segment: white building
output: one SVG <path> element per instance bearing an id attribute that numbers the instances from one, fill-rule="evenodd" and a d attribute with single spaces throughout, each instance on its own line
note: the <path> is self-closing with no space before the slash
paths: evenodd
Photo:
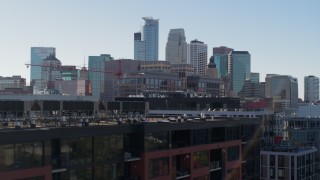
<path id="1" fill-rule="evenodd" d="M 305 76 L 304 79 L 304 100 L 310 102 L 314 102 L 319 100 L 319 78 L 314 76 Z"/>
<path id="2" fill-rule="evenodd" d="M 189 56 L 190 64 L 193 65 L 194 71 L 194 73 L 200 75 L 204 75 L 206 74 L 207 60 L 207 45 L 202 42 L 197 40 L 193 40 L 189 45 Z"/>

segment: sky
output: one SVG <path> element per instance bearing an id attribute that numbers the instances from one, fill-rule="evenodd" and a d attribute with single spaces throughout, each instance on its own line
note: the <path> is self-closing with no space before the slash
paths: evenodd
<path id="1" fill-rule="evenodd" d="M 41 0 L 0 0 L 0 76 L 22 75 L 29 83 L 30 70 L 24 65 L 30 62 L 30 47 L 56 47 L 56 57 L 65 65 L 73 65 L 82 66 L 87 63 L 88 55 L 111 54 L 115 59 L 124 58 L 133 59 L 133 34 L 141 30 L 144 23 L 141 17 L 150 16 L 159 20 L 159 60 L 165 60 L 165 47 L 170 29 L 179 28 L 184 28 L 186 36 L 188 42 L 195 39 L 202 41 L 208 45 L 208 58 L 212 53 L 212 47 L 225 46 L 241 51 L 248 51 L 251 55 L 251 72 L 260 72 L 260 81 L 264 82 L 266 74 L 275 74 L 290 75 L 298 78 L 299 88 L 299 97 L 303 99 L 303 92 L 304 76 L 311 75 L 320 76 L 320 59 L 318 55 L 320 51 L 320 10 L 320 0 L 303 1 L 299 0 L 267 0 L 263 1 L 249 0 L 203 0 L 199 1 L 191 0 L 118 0 L 114 1 L 108 0 Z"/>

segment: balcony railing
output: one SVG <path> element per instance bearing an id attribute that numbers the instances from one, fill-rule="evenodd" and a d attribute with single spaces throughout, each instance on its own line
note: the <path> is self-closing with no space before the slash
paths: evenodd
<path id="1" fill-rule="evenodd" d="M 210 164 L 210 170 L 212 171 L 221 169 L 220 162 L 221 161 L 211 161 Z"/>
<path id="2" fill-rule="evenodd" d="M 179 169 L 181 170 L 177 170 L 176 173 L 176 179 L 182 179 L 190 176 L 190 170 L 188 169 Z"/>

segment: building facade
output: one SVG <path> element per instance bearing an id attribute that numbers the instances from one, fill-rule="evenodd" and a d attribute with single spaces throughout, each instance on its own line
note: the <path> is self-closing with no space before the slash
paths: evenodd
<path id="1" fill-rule="evenodd" d="M 0 90 L 4 90 L 10 88 L 22 88 L 26 86 L 26 79 L 21 77 L 21 76 L 4 77 L 0 76 Z"/>
<path id="2" fill-rule="evenodd" d="M 259 73 L 250 73 L 250 79 L 247 79 L 244 84 L 243 89 L 239 92 L 240 97 L 247 98 L 260 98 L 260 88 Z"/>
<path id="3" fill-rule="evenodd" d="M 169 33 L 168 40 L 166 46 L 166 61 L 168 61 L 172 64 L 183 64 L 187 63 L 187 46 L 185 34 L 184 29 L 180 28 L 182 29 L 171 29 Z"/>
<path id="4" fill-rule="evenodd" d="M 99 56 L 89 56 L 89 64 L 88 68 L 89 74 L 89 80 L 91 81 L 92 89 L 92 95 L 102 97 L 104 93 L 105 80 L 105 76 L 108 75 L 107 70 L 107 69 L 105 66 L 105 62 L 113 60 L 113 56 L 112 58 L 109 54 L 102 54 Z"/>
<path id="5" fill-rule="evenodd" d="M 243 89 L 246 79 L 250 79 L 251 67 L 251 56 L 248 51 L 232 51 L 228 56 L 228 73 L 230 78 L 230 82 L 232 94 L 236 97 L 239 96 L 239 92 Z"/>
<path id="6" fill-rule="evenodd" d="M 134 60 L 145 60 L 146 58 L 146 48 L 145 43 L 142 38 L 142 33 L 140 32 L 136 32 L 138 33 L 134 33 Z"/>
<path id="7" fill-rule="evenodd" d="M 29 128 L 17 130 L 13 129 L 0 130 L 0 176 L 2 180 L 31 178 L 44 180 L 85 179 L 137 179 L 142 180 L 155 179 L 193 179 L 197 180 L 208 179 L 214 180 L 233 179 L 244 179 L 253 180 L 259 178 L 260 165 L 259 146 L 260 126 L 261 120 L 256 118 L 241 118 L 241 120 L 229 120 L 225 118 L 215 122 L 166 123 L 130 124 L 123 124 L 110 126 L 102 125 L 91 125 L 80 127 L 61 127 L 41 129 L 37 128 L 30 130 Z M 28 138 L 20 138 L 23 136 Z"/>
<path id="8" fill-rule="evenodd" d="M 150 61 L 156 61 L 159 59 L 158 57 L 159 31 L 159 19 L 154 19 L 151 17 L 143 17 L 143 18 L 145 21 L 145 23 L 143 27 L 143 40 L 145 44 L 145 59 L 141 59 L 143 60 Z"/>
<path id="9" fill-rule="evenodd" d="M 272 98 L 273 100 L 274 108 L 278 110 L 288 109 L 293 108 L 297 108 L 298 106 L 298 82 L 297 78 L 291 77 L 293 76 L 283 75 L 267 74 L 265 81 L 265 97 L 268 98 Z"/>
<path id="10" fill-rule="evenodd" d="M 213 49 L 213 53 L 212 55 L 214 59 L 214 63 L 216 64 L 217 72 L 217 76 L 220 78 L 227 77 L 228 73 L 228 54 L 233 51 L 233 50 L 234 49 L 223 46 L 219 46 L 221 47 L 214 47 Z"/>
<path id="11" fill-rule="evenodd" d="M 55 55 L 55 48 L 53 47 L 31 47 L 31 57 L 30 64 L 31 62 L 30 71 L 30 83 L 38 87 L 38 89 L 42 89 L 41 73 L 41 69 L 42 61 L 50 55 Z"/>
<path id="12" fill-rule="evenodd" d="M 319 100 L 319 78 L 314 76 L 305 76 L 304 79 L 304 101 L 309 102 L 315 102 Z"/>
<path id="13" fill-rule="evenodd" d="M 295 180 L 302 179 L 300 180 L 307 179 L 318 179 L 317 175 L 319 172 L 316 165 L 316 160 L 317 148 L 309 147 L 297 147 L 292 145 L 290 146 L 283 146 L 267 147 L 261 150 L 261 180 L 271 180 L 282 179 Z"/>
<path id="14" fill-rule="evenodd" d="M 41 74 L 41 78 L 43 86 L 42 85 L 43 89 L 39 89 L 40 91 L 44 91 L 44 94 L 53 94 L 54 92 L 54 81 L 57 80 L 61 80 L 61 61 L 56 58 L 55 55 L 50 55 L 42 61 Z"/>
<path id="15" fill-rule="evenodd" d="M 190 63 L 193 67 L 194 69 L 194 73 L 198 75 L 204 75 L 206 74 L 207 62 L 207 45 L 202 42 L 197 40 L 194 40 L 190 42 L 189 47 L 189 54 L 190 52 L 189 59 Z"/>

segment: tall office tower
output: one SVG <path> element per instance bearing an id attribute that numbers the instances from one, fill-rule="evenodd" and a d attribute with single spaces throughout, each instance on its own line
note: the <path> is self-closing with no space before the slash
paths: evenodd
<path id="1" fill-rule="evenodd" d="M 251 98 L 256 98 L 260 97 L 260 86 L 259 77 L 259 73 L 250 73 L 250 78 L 245 80 L 245 82 L 243 88 L 240 93 L 239 92 L 240 97 Z"/>
<path id="2" fill-rule="evenodd" d="M 61 61 L 56 58 L 55 55 L 49 55 L 47 58 L 42 61 L 41 72 L 41 78 L 43 81 L 44 87 L 42 88 L 46 90 L 45 94 L 54 94 L 54 81 L 56 80 L 60 80 L 62 79 L 61 74 Z"/>
<path id="3" fill-rule="evenodd" d="M 32 64 L 30 67 L 30 79 L 31 85 L 32 85 L 37 87 L 37 89 L 43 89 L 42 85 L 41 74 L 41 69 L 42 61 L 50 55 L 55 55 L 55 48 L 53 47 L 31 47 L 31 58 L 30 63 Z"/>
<path id="4" fill-rule="evenodd" d="M 168 61 L 172 64 L 186 64 L 187 62 L 187 46 L 186 39 L 184 31 L 184 29 L 180 28 L 182 29 L 171 29 L 169 33 L 168 40 L 166 46 L 166 61 Z"/>
<path id="5" fill-rule="evenodd" d="M 107 61 L 113 60 L 113 56 L 112 58 L 109 54 L 102 54 L 99 56 L 89 56 L 89 65 L 88 69 L 89 73 L 89 80 L 91 81 L 92 87 L 92 95 L 95 96 L 103 97 L 104 92 L 105 78 L 105 74 L 106 70 L 105 63 Z"/>
<path id="6" fill-rule="evenodd" d="M 221 47 L 214 47 L 213 49 L 213 53 L 212 57 L 214 57 L 214 63 L 216 64 L 217 72 L 217 77 L 221 78 L 226 77 L 227 77 L 228 73 L 228 54 L 233 51 L 233 50 L 234 49 L 223 46 L 219 46 Z"/>
<path id="7" fill-rule="evenodd" d="M 134 60 L 144 60 L 146 59 L 146 55 L 145 48 L 146 50 L 145 43 L 142 39 L 142 35 L 141 32 L 136 32 L 138 33 L 134 33 Z"/>
<path id="8" fill-rule="evenodd" d="M 158 59 L 158 50 L 159 32 L 159 19 L 154 19 L 151 17 L 143 17 L 144 21 L 145 19 L 145 24 L 143 27 L 143 40 L 145 44 L 145 59 L 143 60 L 152 61 L 157 61 Z"/>
<path id="9" fill-rule="evenodd" d="M 276 110 L 280 110 L 292 108 L 297 108 L 298 106 L 298 83 L 297 78 L 291 77 L 293 76 L 285 75 L 267 74 L 265 81 L 265 97 L 268 98 L 272 98 L 273 100 L 273 106 Z"/>
<path id="10" fill-rule="evenodd" d="M 319 100 L 319 78 L 314 76 L 305 76 L 304 79 L 304 100 L 308 102 L 314 102 Z"/>
<path id="11" fill-rule="evenodd" d="M 248 51 L 232 51 L 228 56 L 228 73 L 230 78 L 230 83 L 232 94 L 232 96 L 237 97 L 239 96 L 239 92 L 243 89 L 246 79 L 250 79 L 251 65 L 251 57 Z"/>
<path id="12" fill-rule="evenodd" d="M 204 75 L 206 74 L 207 58 L 207 45 L 202 42 L 197 40 L 193 40 L 189 45 L 190 60 L 190 64 L 193 65 L 194 71 L 194 73 L 200 75 Z"/>

